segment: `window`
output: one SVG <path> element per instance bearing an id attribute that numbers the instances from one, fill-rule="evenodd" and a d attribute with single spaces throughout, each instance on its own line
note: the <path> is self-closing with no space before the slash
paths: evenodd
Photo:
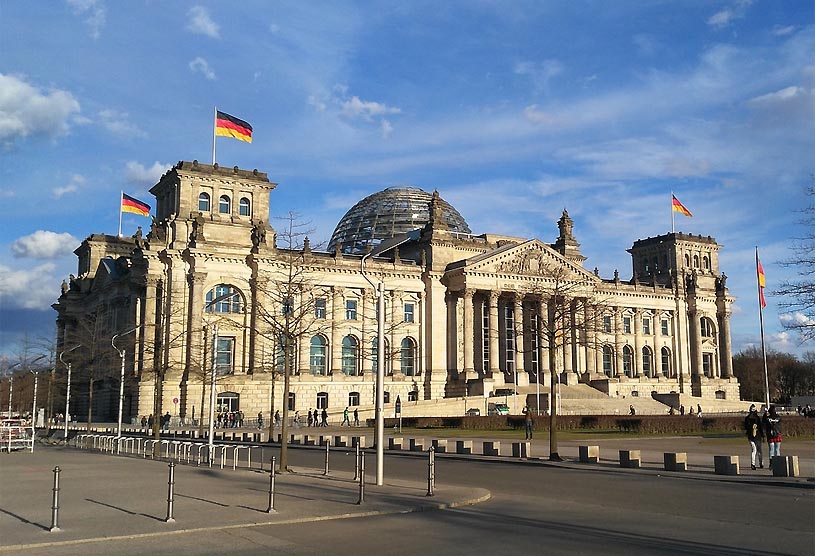
<path id="1" fill-rule="evenodd" d="M 666 377 L 671 377 L 671 355 L 670 350 L 666 347 L 661 348 L 661 370 L 662 374 Z"/>
<path id="2" fill-rule="evenodd" d="M 482 369 L 487 371 L 490 367 L 489 354 L 489 307 L 486 301 L 481 305 L 482 311 L 481 327 L 482 341 Z"/>
<path id="3" fill-rule="evenodd" d="M 296 406 L 296 393 L 292 392 L 289 392 L 288 399 L 288 410 L 290 411 L 294 411 Z"/>
<path id="4" fill-rule="evenodd" d="M 238 411 L 240 408 L 240 399 L 239 394 L 232 392 L 223 392 L 218 394 L 217 395 L 216 406 L 219 411 Z"/>
<path id="5" fill-rule="evenodd" d="M 326 367 L 326 342 L 325 338 L 319 335 L 316 335 L 311 338 L 310 345 L 310 372 L 314 375 L 326 375 L 327 368 Z"/>
<path id="6" fill-rule="evenodd" d="M 404 375 L 409 376 L 414 376 L 416 373 L 415 363 L 416 355 L 416 344 L 412 338 L 404 338 L 401 343 L 401 369 Z"/>
<path id="7" fill-rule="evenodd" d="M 705 270 L 709 270 L 710 268 L 710 261 L 708 256 L 704 256 L 703 259 L 703 269 Z"/>
<path id="8" fill-rule="evenodd" d="M 701 333 L 702 337 L 712 337 L 714 333 L 714 326 L 712 320 L 706 317 L 702 317 L 700 323 L 701 329 Z"/>
<path id="9" fill-rule="evenodd" d="M 199 194 L 198 201 L 198 210 L 202 212 L 210 212 L 210 198 L 209 193 L 203 192 Z"/>
<path id="10" fill-rule="evenodd" d="M 291 314 L 294 312 L 294 299 L 290 297 L 282 299 L 282 315 Z"/>
<path id="11" fill-rule="evenodd" d="M 726 392 L 721 390 L 717 390 L 715 393 L 715 399 L 719 399 L 723 400 L 726 399 Z"/>
<path id="12" fill-rule="evenodd" d="M 603 317 L 603 332 L 607 333 L 611 333 L 612 331 L 612 317 L 608 315 L 604 316 Z"/>
<path id="13" fill-rule="evenodd" d="M 703 370 L 704 376 L 709 377 L 713 377 L 713 359 L 711 353 L 703 353 L 702 356 Z"/>
<path id="14" fill-rule="evenodd" d="M 219 201 L 219 212 L 223 214 L 231 214 L 231 203 L 230 198 L 226 195 L 221 195 Z"/>
<path id="15" fill-rule="evenodd" d="M 414 401 L 412 402 L 418 401 L 418 392 L 414 390 L 415 391 L 409 391 L 408 394 L 408 401 Z"/>
<path id="16" fill-rule="evenodd" d="M 652 360 L 652 352 L 650 346 L 644 346 L 642 349 L 642 370 L 644 375 L 648 377 L 652 377 L 652 367 L 653 369 Z"/>
<path id="17" fill-rule="evenodd" d="M 205 310 L 208 313 L 237 313 L 241 312 L 241 297 L 237 289 L 230 285 L 222 284 L 212 289 L 206 294 L 205 301 L 206 301 Z M 218 300 L 214 304 L 212 300 Z"/>
<path id="18" fill-rule="evenodd" d="M 358 341 L 354 336 L 348 335 L 343 338 L 342 343 L 342 371 L 345 375 L 352 376 L 356 376 L 358 373 L 359 367 L 358 363 L 359 347 Z"/>
<path id="19" fill-rule="evenodd" d="M 534 314 L 530 320 L 531 331 L 530 332 L 530 370 L 536 377 L 537 382 L 540 369 L 540 351 L 539 347 L 540 341 L 540 317 L 538 314 Z"/>
<path id="20" fill-rule="evenodd" d="M 667 336 L 670 335 L 669 326 L 669 321 L 666 317 L 661 320 L 661 332 L 663 336 Z"/>
<path id="21" fill-rule="evenodd" d="M 633 351 L 630 346 L 623 346 L 623 371 L 626 376 L 631 377 L 633 376 Z"/>
<path id="22" fill-rule="evenodd" d="M 647 335 L 651 335 L 651 321 L 650 317 L 645 317 L 643 320 L 643 334 Z"/>
<path id="23" fill-rule="evenodd" d="M 234 338 L 218 336 L 216 340 L 216 374 L 221 375 L 231 374 L 233 371 Z"/>
<path id="24" fill-rule="evenodd" d="M 349 393 L 348 404 L 350 406 L 359 406 L 360 404 L 360 396 L 359 392 L 351 392 Z"/>
<path id="25" fill-rule="evenodd" d="M 316 397 L 316 409 L 328 409 L 328 392 L 319 392 Z"/>
<path id="26" fill-rule="evenodd" d="M 613 376 L 613 367 L 614 355 L 611 346 L 605 345 L 602 351 L 602 364 L 603 372 L 605 375 L 610 377 Z"/>
<path id="27" fill-rule="evenodd" d="M 346 320 L 357 320 L 357 300 L 353 299 L 348 299 L 350 300 L 346 300 Z"/>
<path id="28" fill-rule="evenodd" d="M 623 319 L 623 332 L 626 334 L 630 334 L 632 331 L 632 320 L 630 316 L 624 316 Z"/>
<path id="29" fill-rule="evenodd" d="M 413 303 L 404 303 L 404 322 L 409 323 L 414 323 L 414 307 L 415 307 Z"/>
<path id="30" fill-rule="evenodd" d="M 685 260 L 685 266 L 688 267 L 690 266 L 690 258 L 689 254 L 685 254 L 684 258 Z"/>
<path id="31" fill-rule="evenodd" d="M 326 319 L 326 298 L 317 298 L 315 300 L 314 311 L 314 315 L 316 319 Z"/>
<path id="32" fill-rule="evenodd" d="M 694 268 L 699 268 L 699 257 L 698 255 L 694 255 L 693 258 L 693 264 Z"/>
<path id="33" fill-rule="evenodd" d="M 632 392 L 631 390 L 631 396 L 634 397 L 639 397 L 639 392 L 637 390 L 633 390 Z"/>
<path id="34" fill-rule="evenodd" d="M 249 199 L 244 197 L 240 199 L 239 204 L 239 212 L 240 216 L 250 216 L 250 203 Z"/>
<path id="35" fill-rule="evenodd" d="M 383 393 L 384 403 L 386 404 L 390 403 L 390 392 L 388 391 L 384 391 Z"/>
<path id="36" fill-rule="evenodd" d="M 506 368 L 507 372 L 515 372 L 515 341 L 514 318 L 514 308 L 513 304 L 507 304 L 504 308 L 506 345 L 505 343 Z"/>
<path id="37" fill-rule="evenodd" d="M 372 341 L 371 353 L 372 361 L 372 371 L 376 374 L 378 367 L 378 347 L 377 349 L 378 342 L 377 338 L 373 338 Z M 390 362 L 389 343 L 386 337 L 384 345 L 385 345 L 384 361 L 385 359 L 384 374 L 390 374 Z"/>

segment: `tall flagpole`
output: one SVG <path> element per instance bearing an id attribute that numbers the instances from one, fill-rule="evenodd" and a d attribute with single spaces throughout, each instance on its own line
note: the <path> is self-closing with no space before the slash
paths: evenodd
<path id="1" fill-rule="evenodd" d="M 214 107 L 213 131 L 212 155 L 212 165 L 214 166 L 216 162 L 216 138 L 217 116 L 217 106 Z"/>
<path id="2" fill-rule="evenodd" d="M 122 235 L 122 211 L 123 195 L 123 191 L 120 190 L 119 216 L 118 235 L 120 238 Z"/>
<path id="3" fill-rule="evenodd" d="M 673 200 L 674 196 L 673 191 L 671 191 L 671 201 L 670 205 L 671 215 L 671 233 L 675 233 L 675 212 L 673 204 Z"/>
<path id="4" fill-rule="evenodd" d="M 759 270 L 760 261 L 759 257 L 758 248 L 756 245 L 756 273 L 758 293 L 758 300 L 760 321 L 761 343 L 761 349 L 762 353 L 765 384 L 765 400 L 766 408 L 769 408 L 770 404 L 769 392 L 768 373 L 765 340 L 763 316 L 762 290 L 761 281 Z"/>

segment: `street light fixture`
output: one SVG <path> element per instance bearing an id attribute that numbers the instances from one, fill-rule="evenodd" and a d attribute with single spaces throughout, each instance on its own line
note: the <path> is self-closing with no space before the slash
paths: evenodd
<path id="1" fill-rule="evenodd" d="M 8 411 L 8 417 L 11 418 L 12 414 L 12 406 L 13 384 L 13 374 L 9 374 L 9 388 Z M 5 371 L 8 373 L 14 368 L 20 365 L 21 361 L 8 367 Z"/>
<path id="2" fill-rule="evenodd" d="M 33 407 L 32 412 L 32 428 L 36 428 L 37 402 L 38 377 L 38 373 L 31 368 L 33 364 L 45 358 L 45 355 L 41 355 L 33 360 L 29 364 L 29 371 L 34 377 Z"/>
<path id="3" fill-rule="evenodd" d="M 118 453 L 121 438 L 121 434 L 123 414 L 124 392 L 125 370 L 125 359 L 126 349 L 124 348 L 120 350 L 115 344 L 117 338 L 130 334 L 142 327 L 142 325 L 139 325 L 130 329 L 125 332 L 114 335 L 111 340 L 112 347 L 119 353 L 121 360 L 120 385 L 119 394 L 118 420 L 116 441 L 117 443 L 117 451 Z"/>
<path id="4" fill-rule="evenodd" d="M 385 363 L 384 330 L 385 312 L 384 301 L 385 283 L 381 280 L 376 284 L 365 274 L 365 263 L 366 259 L 380 255 L 407 242 L 418 240 L 421 235 L 421 229 L 416 229 L 396 236 L 381 242 L 361 259 L 361 272 L 364 278 L 376 292 L 377 304 L 377 362 L 375 412 L 376 460 L 376 485 L 382 486 L 384 482 L 384 416 L 383 412 L 384 400 L 384 367 Z"/>
<path id="5" fill-rule="evenodd" d="M 68 436 L 68 424 L 70 419 L 69 412 L 69 408 L 71 385 L 71 362 L 66 363 L 63 358 L 64 354 L 69 353 L 81 347 L 81 345 L 77 345 L 69 349 L 64 350 L 59 354 L 59 359 L 67 368 L 67 379 L 66 402 L 66 407 L 64 417 L 64 441 L 67 442 Z"/>

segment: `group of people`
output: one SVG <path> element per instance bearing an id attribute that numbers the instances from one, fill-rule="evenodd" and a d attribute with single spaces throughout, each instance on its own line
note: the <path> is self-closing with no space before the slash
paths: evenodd
<path id="1" fill-rule="evenodd" d="M 768 444 L 770 458 L 781 455 L 780 451 L 782 438 L 780 423 L 780 418 L 775 407 L 771 405 L 768 410 L 762 406 L 762 415 L 758 414 L 755 404 L 751 404 L 748 414 L 745 418 L 744 427 L 751 450 L 751 469 L 756 470 L 756 460 L 759 468 L 764 468 L 762 446 L 765 437 Z"/>
<path id="2" fill-rule="evenodd" d="M 352 426 L 349 417 L 349 408 L 348 406 L 344 409 L 343 416 L 343 420 L 340 426 L 348 425 L 349 427 Z M 353 415 L 354 421 L 353 426 L 357 427 L 360 425 L 359 420 L 359 412 L 357 407 L 353 411 Z"/>
<path id="3" fill-rule="evenodd" d="M 307 418 L 307 427 L 328 427 L 328 413 L 325 407 L 320 414 L 318 410 L 309 408 L 310 409 L 306 412 Z M 298 427 L 303 425 L 299 412 L 300 411 L 295 411 L 293 419 L 293 425 Z"/>
<path id="4" fill-rule="evenodd" d="M 697 404 L 695 413 L 693 406 L 690 407 L 688 412 L 691 416 L 695 415 L 700 418 L 702 417 L 702 408 L 700 404 Z M 684 405 L 680 404 L 678 411 L 680 415 L 685 415 L 686 409 Z M 675 415 L 676 410 L 672 405 L 669 410 L 669 415 Z M 631 413 L 632 415 L 635 413 Z"/>
<path id="5" fill-rule="evenodd" d="M 216 419 L 216 428 L 242 428 L 244 425 L 244 412 L 239 410 L 237 411 L 222 411 L 217 414 Z"/>
<path id="6" fill-rule="evenodd" d="M 140 420 L 140 424 L 142 428 L 148 430 L 153 428 L 155 421 L 153 414 L 148 415 L 150 416 L 141 416 Z M 159 424 L 161 429 L 165 430 L 169 430 L 171 420 L 171 416 L 169 412 L 167 412 L 159 417 Z"/>

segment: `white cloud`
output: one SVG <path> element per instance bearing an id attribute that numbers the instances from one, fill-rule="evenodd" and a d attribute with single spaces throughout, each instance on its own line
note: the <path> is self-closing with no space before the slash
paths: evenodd
<path id="1" fill-rule="evenodd" d="M 767 104 L 779 102 L 784 102 L 806 94 L 808 93 L 802 87 L 794 86 L 790 86 L 780 90 L 750 99 L 748 102 L 756 104 L 760 104 L 764 103 Z"/>
<path id="2" fill-rule="evenodd" d="M 68 233 L 63 233 L 59 234 L 54 232 L 42 230 L 38 230 L 32 234 L 17 239 L 11 245 L 11 249 L 15 257 L 20 258 L 47 259 L 51 259 L 68 254 L 74 250 L 80 242 L 75 237 Z"/>
<path id="3" fill-rule="evenodd" d="M 166 171 L 170 169 L 173 165 L 165 163 L 154 162 L 152 166 L 147 167 L 135 161 L 128 161 L 125 166 L 125 178 L 129 183 L 140 184 L 148 186 L 154 185 Z"/>
<path id="4" fill-rule="evenodd" d="M 752 4 L 752 0 L 737 0 L 732 5 L 722 9 L 714 14 L 707 20 L 707 24 L 712 27 L 719 29 L 729 26 L 732 22 L 745 16 L 747 8 Z"/>
<path id="5" fill-rule="evenodd" d="M 31 135 L 55 136 L 67 133 L 69 129 L 68 123 L 71 117 L 81 109 L 78 101 L 67 91 L 55 90 L 45 93 L 17 76 L 0 74 L 0 141 L 11 141 Z"/>
<path id="6" fill-rule="evenodd" d="M 59 295 L 59 279 L 54 273 L 56 266 L 52 263 L 45 263 L 34 268 L 17 270 L 0 265 L 0 305 L 6 309 L 17 308 L 36 309 L 40 310 L 44 307 L 48 307 Z"/>
<path id="7" fill-rule="evenodd" d="M 551 58 L 539 63 L 526 61 L 516 63 L 514 67 L 514 74 L 526 76 L 532 79 L 536 92 L 549 93 L 549 83 L 553 77 L 559 74 L 564 70 L 563 65 L 557 60 Z"/>
<path id="8" fill-rule="evenodd" d="M 307 103 L 315 108 L 319 112 L 323 112 L 327 109 L 327 104 L 321 100 L 315 95 L 310 95 L 307 100 Z"/>
<path id="9" fill-rule="evenodd" d="M 794 25 L 783 26 L 779 25 L 775 25 L 771 31 L 774 36 L 785 36 L 791 34 L 796 31 L 797 27 Z"/>
<path id="10" fill-rule="evenodd" d="M 54 197 L 58 199 L 69 193 L 77 192 L 78 188 L 86 183 L 86 179 L 82 175 L 76 174 L 73 175 L 68 183 L 62 186 L 55 187 L 53 190 Z"/>
<path id="11" fill-rule="evenodd" d="M 388 120 L 383 118 L 381 121 L 381 129 L 382 137 L 387 139 L 393 131 L 393 126 Z"/>
<path id="12" fill-rule="evenodd" d="M 201 6 L 193 6 L 188 12 L 188 16 L 190 20 L 186 28 L 191 32 L 205 35 L 215 39 L 220 38 L 219 31 L 219 27 L 210 17 L 207 9 Z"/>
<path id="13" fill-rule="evenodd" d="M 99 112 L 99 119 L 103 127 L 115 134 L 125 137 L 145 137 L 147 134 L 136 125 L 129 121 L 129 115 L 125 112 L 121 112 L 111 109 L 106 109 Z"/>
<path id="14" fill-rule="evenodd" d="M 102 29 L 106 22 L 106 8 L 100 0 L 67 0 L 68 4 L 72 7 L 75 14 L 80 15 L 87 15 L 85 21 L 90 29 L 90 34 L 93 39 L 98 39 Z"/>
<path id="15" fill-rule="evenodd" d="M 216 76 L 213 70 L 209 66 L 206 60 L 201 57 L 197 57 L 189 63 L 189 67 L 191 71 L 200 73 L 210 80 L 215 80 Z"/>
<path id="16" fill-rule="evenodd" d="M 360 117 L 369 121 L 375 116 L 389 114 L 397 114 L 401 113 L 401 109 L 394 107 L 390 107 L 381 103 L 373 101 L 364 101 L 354 95 L 351 99 L 341 101 L 341 110 L 344 115 L 353 118 Z"/>
<path id="17" fill-rule="evenodd" d="M 779 319 L 782 324 L 794 326 L 815 326 L 815 319 L 812 318 L 800 312 L 794 312 L 796 313 L 791 313 L 779 315 Z"/>

